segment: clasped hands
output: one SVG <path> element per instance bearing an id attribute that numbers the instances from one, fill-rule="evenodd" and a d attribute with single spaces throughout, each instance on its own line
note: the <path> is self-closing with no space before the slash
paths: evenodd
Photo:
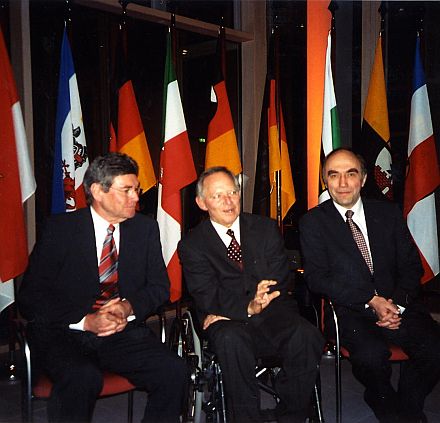
<path id="1" fill-rule="evenodd" d="M 375 295 L 369 302 L 368 305 L 373 308 L 378 318 L 377 325 L 381 327 L 389 329 L 394 330 L 398 329 L 401 323 L 401 316 L 399 308 L 393 303 L 392 299 L 387 299 L 383 297 Z"/>
<path id="2" fill-rule="evenodd" d="M 250 302 L 247 308 L 247 312 L 249 316 L 255 315 L 260 313 L 270 304 L 272 300 L 276 298 L 280 295 L 280 291 L 276 290 L 270 292 L 272 286 L 276 285 L 278 281 L 270 280 L 263 280 L 258 283 L 256 292 L 254 298 Z M 220 320 L 231 320 L 224 316 L 210 314 L 204 319 L 203 326 L 204 331 L 213 323 Z"/>
<path id="3" fill-rule="evenodd" d="M 125 328 L 128 322 L 127 318 L 133 313 L 131 305 L 128 300 L 121 300 L 120 298 L 116 298 L 109 301 L 94 313 L 88 314 L 85 319 L 84 326 L 84 330 L 92 332 L 101 337 L 108 336 L 121 331 Z"/>

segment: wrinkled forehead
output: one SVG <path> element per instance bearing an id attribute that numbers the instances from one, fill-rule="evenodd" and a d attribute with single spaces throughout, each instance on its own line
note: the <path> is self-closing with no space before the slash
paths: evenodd
<path id="1" fill-rule="evenodd" d="M 359 160 L 356 155 L 350 152 L 346 151 L 342 151 L 332 155 L 332 156 L 328 158 L 325 164 L 324 175 L 327 175 L 332 172 L 346 172 L 356 170 L 361 174 L 362 174 L 361 164 Z"/>
<path id="2" fill-rule="evenodd" d="M 214 174 L 207 176 L 203 184 L 204 192 L 208 194 L 213 193 L 217 191 L 229 191 L 234 190 L 237 188 L 234 180 L 227 174 L 222 172 L 219 172 Z"/>

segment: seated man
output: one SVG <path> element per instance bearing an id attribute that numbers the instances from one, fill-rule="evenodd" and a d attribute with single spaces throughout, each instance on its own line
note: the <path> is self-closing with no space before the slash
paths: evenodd
<path id="1" fill-rule="evenodd" d="M 282 369 L 277 376 L 276 389 L 281 399 L 278 409 L 280 421 L 303 422 L 307 416 L 323 348 L 323 339 L 316 328 L 298 315 L 296 305 L 288 293 L 289 267 L 281 235 L 274 221 L 264 217 L 240 213 L 240 188 L 234 175 L 225 167 L 215 167 L 205 171 L 198 180 L 196 202 L 201 209 L 208 212 L 210 218 L 196 227 L 179 245 L 179 252 L 188 289 L 194 300 L 198 315 L 211 346 L 216 353 L 222 370 L 226 396 L 226 406 L 230 423 L 262 422 L 259 400 L 259 390 L 255 374 L 256 358 L 275 354 L 282 359 Z"/>
<path id="2" fill-rule="evenodd" d="M 381 422 L 415 422 L 424 421 L 423 408 L 425 398 L 440 378 L 440 328 L 417 299 L 422 271 L 419 255 L 397 205 L 392 203 L 364 199 L 359 194 L 367 178 L 364 160 L 350 150 L 343 148 L 332 151 L 325 160 L 322 173 L 331 198 L 306 214 L 299 223 L 306 281 L 310 289 L 331 299 L 335 306 L 339 321 L 342 345 L 349 351 L 354 376 L 365 386 L 365 399 Z M 403 366 L 397 394 L 390 382 L 391 368 L 388 342 L 402 347 L 410 360 Z"/>
<path id="3" fill-rule="evenodd" d="M 135 211 L 139 196 L 138 166 L 130 157 L 119 153 L 111 153 L 95 159 L 85 173 L 84 186 L 89 207 L 71 213 L 52 216 L 31 255 L 18 298 L 20 311 L 29 322 L 28 334 L 33 356 L 53 381 L 52 395 L 48 403 L 49 422 L 83 423 L 91 420 L 96 399 L 102 387 L 102 371 L 107 370 L 124 376 L 135 386 L 148 391 L 148 399 L 143 422 L 177 423 L 187 387 L 188 373 L 185 362 L 169 351 L 143 322 L 146 317 L 154 313 L 169 297 L 169 282 L 162 256 L 157 223 Z"/>

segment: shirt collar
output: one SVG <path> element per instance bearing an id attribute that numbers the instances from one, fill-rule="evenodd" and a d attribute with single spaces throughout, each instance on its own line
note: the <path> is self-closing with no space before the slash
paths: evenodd
<path id="1" fill-rule="evenodd" d="M 361 197 L 360 197 L 356 203 L 352 207 L 348 209 L 338 204 L 334 201 L 332 200 L 334 205 L 344 220 L 345 222 L 346 218 L 345 214 L 347 210 L 352 210 L 354 214 L 354 220 L 358 219 L 362 216 L 364 215 L 363 205 Z"/>
<path id="2" fill-rule="evenodd" d="M 227 247 L 231 241 L 231 237 L 226 233 L 228 229 L 231 229 L 234 233 L 234 235 L 238 243 L 241 244 L 240 239 L 240 232 L 239 215 L 237 218 L 229 228 L 211 220 L 211 222 L 213 226 L 217 233 L 225 244 Z"/>

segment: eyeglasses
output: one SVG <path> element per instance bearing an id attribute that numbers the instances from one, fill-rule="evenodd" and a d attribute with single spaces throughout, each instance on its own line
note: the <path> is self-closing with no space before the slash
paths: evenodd
<path id="1" fill-rule="evenodd" d="M 143 192 L 143 191 L 139 186 L 135 187 L 127 187 L 119 188 L 111 186 L 108 188 L 123 193 L 127 196 L 136 194 L 137 196 L 141 196 Z"/>
<path id="2" fill-rule="evenodd" d="M 235 198 L 239 196 L 240 194 L 241 193 L 237 190 L 232 190 L 224 192 L 214 194 L 208 197 L 210 198 L 210 199 L 215 201 L 220 202 L 224 201 L 226 197 L 229 198 Z"/>

